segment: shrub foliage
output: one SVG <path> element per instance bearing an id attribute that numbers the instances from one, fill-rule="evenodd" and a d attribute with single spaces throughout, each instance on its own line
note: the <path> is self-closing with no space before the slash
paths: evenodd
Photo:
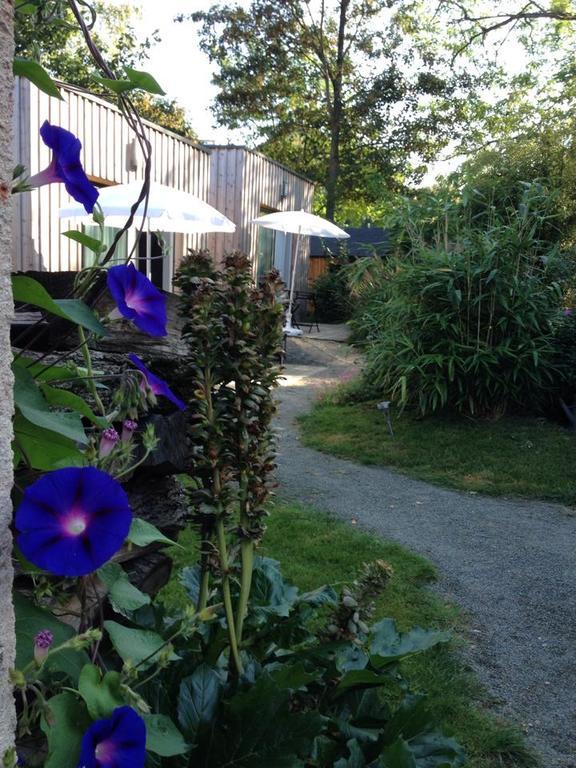
<path id="1" fill-rule="evenodd" d="M 471 217 L 469 200 L 451 206 L 407 205 L 399 242 L 403 245 L 389 263 L 385 275 L 370 289 L 355 320 L 356 334 L 368 342 L 367 377 L 371 385 L 403 406 L 415 406 L 422 415 L 448 407 L 464 414 L 491 418 L 511 409 L 540 409 L 547 404 L 562 375 L 555 356 L 554 328 L 559 316 L 562 299 L 562 259 L 557 246 L 540 235 L 550 224 L 544 192 L 535 185 L 526 186 L 519 207 L 498 212 L 485 208 L 479 220 Z"/>

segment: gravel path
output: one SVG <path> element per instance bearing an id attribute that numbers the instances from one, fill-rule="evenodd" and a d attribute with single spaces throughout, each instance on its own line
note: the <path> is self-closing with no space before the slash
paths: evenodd
<path id="1" fill-rule="evenodd" d="M 553 504 L 485 497 L 441 489 L 382 468 L 361 466 L 301 446 L 293 419 L 307 410 L 321 391 L 354 364 L 349 348 L 340 343 L 306 341 L 290 349 L 284 385 L 280 391 L 279 444 L 279 478 L 282 496 L 309 504 L 346 521 L 356 518 L 359 526 L 401 543 L 430 559 L 439 568 L 441 593 L 464 608 L 470 617 L 471 643 L 467 657 L 492 695 L 496 708 L 520 726 L 547 768 L 576 768 L 576 512 Z"/>

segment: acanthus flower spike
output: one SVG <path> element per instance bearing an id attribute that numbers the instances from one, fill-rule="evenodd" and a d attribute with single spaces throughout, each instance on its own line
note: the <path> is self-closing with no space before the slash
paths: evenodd
<path id="1" fill-rule="evenodd" d="M 46 120 L 40 128 L 40 134 L 43 141 L 52 151 L 52 158 L 48 167 L 28 179 L 26 184 L 31 187 L 37 187 L 53 183 L 64 183 L 66 190 L 75 200 L 83 205 L 87 213 L 92 213 L 99 194 L 98 190 L 89 180 L 82 166 L 80 159 L 80 153 L 82 146 L 80 140 L 69 131 L 59 126 L 52 125 Z"/>
<path id="2" fill-rule="evenodd" d="M 166 325 L 167 320 L 166 307 L 166 298 L 150 281 L 147 277 L 138 271 L 132 264 L 115 266 L 109 269 L 107 275 L 107 285 L 121 315 L 130 320 L 142 331 L 152 336 L 167 336 Z"/>

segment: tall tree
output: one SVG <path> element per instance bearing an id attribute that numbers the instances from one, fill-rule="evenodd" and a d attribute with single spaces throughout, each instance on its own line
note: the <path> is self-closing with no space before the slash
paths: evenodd
<path id="1" fill-rule="evenodd" d="M 235 4 L 218 4 L 188 17 L 201 25 L 201 45 L 218 68 L 214 80 L 219 89 L 214 108 L 217 122 L 231 128 L 248 127 L 255 142 L 266 152 L 312 177 L 325 188 L 325 212 L 329 219 L 350 199 L 368 199 L 386 186 L 401 185 L 406 178 L 412 156 L 431 157 L 454 128 L 454 117 L 461 104 L 457 97 L 459 88 L 468 88 L 470 78 L 454 76 L 441 56 L 442 39 L 434 41 L 427 31 L 434 20 L 423 20 L 423 4 L 417 0 L 290 0 L 254 0 L 247 10 Z M 414 13 L 419 14 L 421 28 L 414 21 Z"/>
<path id="2" fill-rule="evenodd" d="M 518 0 L 503 9 L 500 2 L 479 3 L 478 0 L 440 0 L 440 4 L 451 5 L 458 11 L 457 21 L 464 27 L 466 39 L 464 48 L 477 41 L 483 41 L 492 33 L 500 31 L 509 31 L 519 26 L 530 26 L 541 21 L 572 22 L 576 21 L 576 6 L 572 0 L 545 0 L 544 2 L 535 0 Z"/>
<path id="3" fill-rule="evenodd" d="M 14 667 L 15 644 L 12 593 L 13 572 L 12 565 L 12 539 L 10 529 L 12 514 L 11 493 L 13 481 L 11 444 L 13 407 L 10 334 L 10 324 L 13 311 L 10 276 L 11 265 L 10 260 L 12 232 L 12 208 L 9 192 L 14 164 L 12 135 L 13 113 L 13 88 L 12 65 L 14 47 L 13 26 L 13 3 L 9 0 L 1 0 L 0 7 L 0 252 L 1 256 L 0 267 L 0 763 L 7 765 L 13 764 L 3 760 L 6 752 L 12 747 L 15 727 L 15 715 L 10 669 Z"/>
<path id="4" fill-rule="evenodd" d="M 61 6 L 52 3 L 39 6 L 37 13 L 17 14 L 15 33 L 17 54 L 38 59 L 53 76 L 67 83 L 83 88 L 104 98 L 109 98 L 109 92 L 98 82 L 93 62 L 67 4 Z M 133 4 L 113 5 L 102 0 L 91 3 L 95 23 L 93 38 L 114 72 L 121 74 L 125 67 L 139 67 L 147 57 L 149 49 L 160 40 L 156 32 L 143 42 L 138 40 L 133 26 L 135 13 Z M 188 138 L 197 138 L 184 109 L 176 101 L 145 94 L 135 94 L 133 98 L 141 115 L 153 122 Z"/>
<path id="5" fill-rule="evenodd" d="M 572 154 L 576 138 L 573 105 L 576 98 L 576 67 L 574 63 L 574 23 L 576 19 L 576 2 L 570 0 L 511 0 L 504 9 L 498 0 L 442 0 L 441 5 L 448 5 L 455 10 L 454 27 L 461 39 L 455 46 L 456 55 L 465 50 L 490 49 L 507 62 L 512 45 L 515 58 L 521 57 L 522 67 L 514 74 L 502 73 L 498 88 L 470 121 L 470 127 L 461 144 L 462 153 L 472 158 L 466 172 L 494 163 L 494 172 L 498 177 L 515 168 L 510 177 L 525 173 L 524 180 L 539 178 L 553 183 L 554 188 L 563 188 L 563 197 L 567 193 L 573 173 Z"/>
<path id="6" fill-rule="evenodd" d="M 198 141 L 199 138 L 190 121 L 185 109 L 174 99 L 153 96 L 147 93 L 137 93 L 133 95 L 132 99 L 141 116 L 152 122 L 187 138 Z"/>

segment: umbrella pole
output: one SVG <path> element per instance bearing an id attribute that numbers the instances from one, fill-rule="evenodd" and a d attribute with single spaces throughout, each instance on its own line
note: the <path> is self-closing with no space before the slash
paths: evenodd
<path id="1" fill-rule="evenodd" d="M 301 241 L 301 228 L 300 226 L 297 236 L 295 252 L 294 258 L 292 266 L 288 309 L 287 312 L 286 323 L 284 329 L 284 334 L 292 336 L 298 336 L 302 335 L 302 331 L 293 327 L 292 324 L 292 313 L 294 290 L 295 284 L 296 268 L 298 260 Z"/>

